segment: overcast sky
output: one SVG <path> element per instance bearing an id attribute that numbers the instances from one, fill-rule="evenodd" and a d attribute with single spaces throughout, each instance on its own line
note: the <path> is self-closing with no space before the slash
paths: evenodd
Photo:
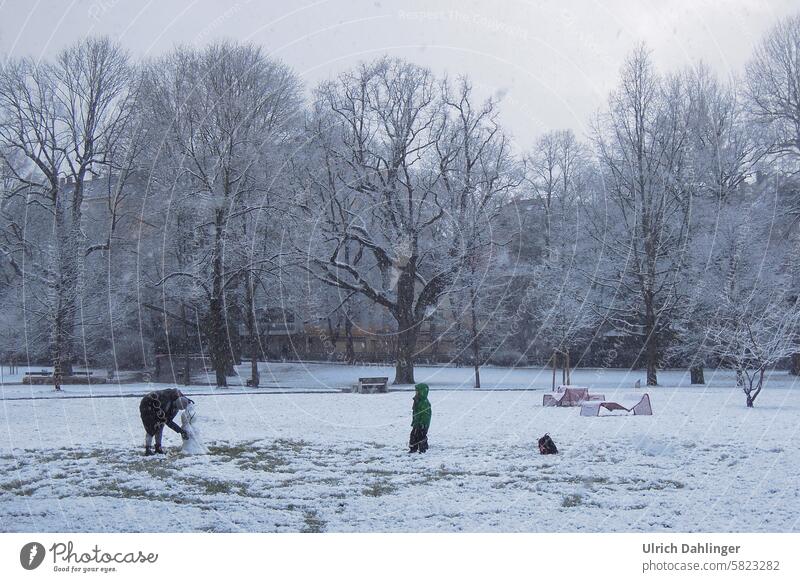
<path id="1" fill-rule="evenodd" d="M 388 52 L 452 75 L 468 74 L 482 92 L 503 94 L 502 117 L 505 125 L 524 148 L 545 130 L 569 127 L 581 134 L 615 82 L 623 58 L 639 40 L 647 41 L 660 70 L 672 70 L 702 59 L 723 75 L 740 75 L 756 41 L 777 19 L 800 10 L 797 0 L 509 0 L 505 1 L 371 0 L 267 1 L 79 0 L 0 0 L 0 56 L 48 57 L 85 34 L 108 34 L 138 56 L 159 55 L 177 44 L 201 45 L 219 37 L 254 41 L 290 65 L 310 86 L 362 61 Z"/>

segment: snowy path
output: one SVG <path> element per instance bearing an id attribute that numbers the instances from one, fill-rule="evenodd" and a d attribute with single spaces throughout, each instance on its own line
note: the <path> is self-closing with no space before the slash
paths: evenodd
<path id="1" fill-rule="evenodd" d="M 0 531 L 798 531 L 800 417 L 800 392 L 777 380 L 762 393 L 755 409 L 746 410 L 741 392 L 730 387 L 650 389 L 655 416 L 582 418 L 576 409 L 541 408 L 541 392 L 434 391 L 431 396 L 434 413 L 430 451 L 425 455 L 406 455 L 404 446 L 409 430 L 410 394 L 399 392 L 382 395 L 330 394 L 239 394 L 235 397 L 197 396 L 202 434 L 212 453 L 203 457 L 179 456 L 180 437 L 167 430 L 167 458 L 141 456 L 142 431 L 134 401 L 124 398 L 0 401 Z M 535 439 L 549 431 L 562 452 L 554 458 L 535 453 Z"/>

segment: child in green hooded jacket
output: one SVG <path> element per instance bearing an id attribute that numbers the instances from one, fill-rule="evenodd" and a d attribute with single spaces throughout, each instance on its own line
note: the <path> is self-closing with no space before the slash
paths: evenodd
<path id="1" fill-rule="evenodd" d="M 415 395 L 413 399 L 412 414 L 412 429 L 409 442 L 410 449 L 409 453 L 417 452 L 422 453 L 426 452 L 428 449 L 427 433 L 430 425 L 432 413 L 431 405 L 427 398 L 429 390 L 428 384 L 421 383 L 415 385 Z"/>

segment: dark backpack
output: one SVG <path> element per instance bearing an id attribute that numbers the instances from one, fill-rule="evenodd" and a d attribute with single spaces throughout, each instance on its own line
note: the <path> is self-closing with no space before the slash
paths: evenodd
<path id="1" fill-rule="evenodd" d="M 538 440 L 538 445 L 540 453 L 544 455 L 551 454 L 558 454 L 558 450 L 554 442 L 549 435 L 550 434 L 546 434 Z"/>

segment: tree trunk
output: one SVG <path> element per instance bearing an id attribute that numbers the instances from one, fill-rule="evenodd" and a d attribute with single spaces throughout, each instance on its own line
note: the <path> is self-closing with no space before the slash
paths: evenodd
<path id="1" fill-rule="evenodd" d="M 54 202 L 56 240 L 55 265 L 56 279 L 51 300 L 52 320 L 51 329 L 54 365 L 63 375 L 72 375 L 72 338 L 74 330 L 75 299 L 74 295 L 78 292 L 77 261 L 77 248 L 73 239 L 74 230 L 68 220 L 63 201 L 63 193 L 54 188 Z M 60 385 L 56 383 L 56 390 L 60 390 Z"/>
<path id="2" fill-rule="evenodd" d="M 416 348 L 417 333 L 413 324 L 405 326 L 401 324 L 398 336 L 397 349 L 396 374 L 394 384 L 415 384 L 414 371 L 414 359 Z"/>
<path id="3" fill-rule="evenodd" d="M 249 342 L 249 353 L 251 361 L 251 376 L 250 383 L 252 387 L 258 388 L 260 384 L 260 377 L 258 369 L 259 344 L 257 335 L 254 293 L 252 278 L 252 274 L 248 272 L 245 277 L 245 286 L 246 320 Z"/>
<path id="4" fill-rule="evenodd" d="M 185 386 L 189 386 L 191 381 L 191 369 L 190 346 L 190 340 L 189 327 L 187 321 L 186 307 L 184 302 L 181 302 L 181 317 L 183 321 L 184 343 L 184 359 L 185 357 L 183 376 L 183 382 Z"/>
<path id="5" fill-rule="evenodd" d="M 349 312 L 345 312 L 345 327 L 346 349 L 346 360 L 348 364 L 354 364 L 356 359 L 355 354 L 353 331 L 353 324 Z"/>
<path id="6" fill-rule="evenodd" d="M 480 368 L 481 364 L 480 357 L 480 352 L 479 337 L 477 321 L 477 302 L 476 293 L 474 287 L 470 287 L 471 328 L 472 342 L 473 358 L 475 374 L 475 383 L 474 387 L 477 389 L 481 389 L 480 374 Z"/>
<path id="7" fill-rule="evenodd" d="M 417 326 L 418 322 L 414 315 L 415 260 L 412 256 L 406 268 L 401 274 L 397 283 L 397 304 L 393 314 L 398 324 L 396 375 L 394 384 L 415 384 L 414 373 L 414 364 L 418 329 Z"/>
<path id="8" fill-rule="evenodd" d="M 217 387 L 227 387 L 228 358 L 226 351 L 226 332 L 227 328 L 224 315 L 223 300 L 223 252 L 224 220 L 223 211 L 217 210 L 215 218 L 215 233 L 214 254 L 212 260 L 213 281 L 212 286 L 212 295 L 209 306 L 209 348 L 211 361 L 215 371 Z"/>
<path id="9" fill-rule="evenodd" d="M 691 384 L 705 384 L 704 377 L 704 367 L 701 365 L 697 365 L 690 367 L 690 378 Z"/>
<path id="10" fill-rule="evenodd" d="M 796 376 L 800 376 L 800 353 L 796 353 L 791 356 L 790 374 Z"/>
<path id="11" fill-rule="evenodd" d="M 547 260 L 552 259 L 551 240 L 551 209 L 550 192 L 548 191 L 545 201 L 545 222 L 544 245 Z"/>
<path id="12" fill-rule="evenodd" d="M 750 390 L 746 392 L 747 402 L 747 407 L 750 408 L 754 407 L 754 403 L 757 397 L 760 393 L 763 387 L 763 385 L 765 370 L 762 368 L 752 375 L 749 382 Z M 753 387 L 753 381 L 757 382 L 755 389 Z"/>
<path id="13" fill-rule="evenodd" d="M 228 359 L 225 353 L 225 344 L 224 321 L 222 310 L 221 301 L 215 298 L 211 300 L 210 307 L 209 328 L 209 353 L 212 365 L 215 371 L 216 385 L 219 387 L 227 387 L 227 381 Z"/>
<path id="14" fill-rule="evenodd" d="M 645 348 L 646 352 L 647 386 L 657 386 L 658 344 L 656 330 L 656 319 L 651 297 L 646 302 L 645 325 L 646 343 Z"/>

